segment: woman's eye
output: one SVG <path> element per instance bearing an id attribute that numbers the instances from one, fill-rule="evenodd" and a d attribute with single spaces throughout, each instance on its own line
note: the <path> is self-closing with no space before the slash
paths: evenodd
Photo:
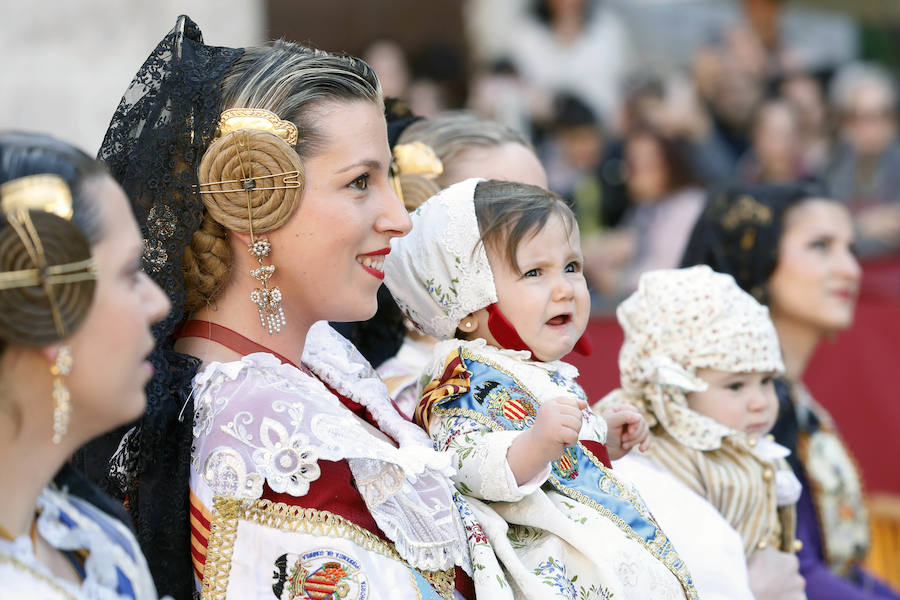
<path id="1" fill-rule="evenodd" d="M 368 174 L 363 174 L 355 179 L 350 183 L 348 187 L 358 191 L 364 191 L 367 189 L 370 175 Z"/>
<path id="2" fill-rule="evenodd" d="M 809 247 L 812 249 L 823 251 L 828 249 L 829 245 L 829 241 L 822 239 L 817 239 L 810 242 Z"/>

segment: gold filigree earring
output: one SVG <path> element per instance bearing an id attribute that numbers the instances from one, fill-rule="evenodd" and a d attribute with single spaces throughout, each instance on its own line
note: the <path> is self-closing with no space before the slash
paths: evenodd
<path id="1" fill-rule="evenodd" d="M 54 402 L 53 423 L 53 443 L 58 445 L 67 431 L 71 414 L 70 393 L 64 382 L 64 378 L 70 374 L 73 364 L 73 359 L 71 348 L 66 345 L 60 345 L 55 362 L 50 371 L 54 378 L 52 397 Z"/>
<path id="2" fill-rule="evenodd" d="M 251 292 L 250 299 L 257 307 L 261 324 L 271 335 L 279 333 L 286 322 L 282 304 L 282 293 L 278 287 L 268 288 L 268 281 L 275 272 L 275 265 L 263 265 L 263 258 L 269 256 L 271 252 L 271 243 L 266 239 L 255 239 L 249 246 L 249 253 L 256 257 L 260 267 L 251 270 L 250 275 L 261 283 L 262 287 L 256 289 Z"/>

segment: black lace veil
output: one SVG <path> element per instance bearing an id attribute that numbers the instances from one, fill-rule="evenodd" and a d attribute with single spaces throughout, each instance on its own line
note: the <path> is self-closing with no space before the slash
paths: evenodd
<path id="1" fill-rule="evenodd" d="M 176 598 L 190 598 L 195 590 L 191 570 L 188 485 L 191 452 L 193 404 L 189 397 L 190 384 L 199 364 L 196 359 L 173 351 L 171 336 L 174 328 L 182 319 L 185 299 L 181 262 L 183 252 L 201 223 L 203 205 L 197 190 L 197 165 L 215 134 L 221 107 L 221 80 L 244 50 L 204 45 L 200 30 L 191 19 L 183 15 L 140 67 L 118 106 L 98 154 L 130 198 L 145 241 L 143 269 L 165 290 L 173 306 L 168 316 L 153 328 L 158 345 L 150 358 L 156 372 L 147 387 L 148 404 L 144 416 L 132 427 L 97 439 L 80 452 L 75 461 L 95 481 L 126 502 L 160 595 L 169 594 Z"/>
<path id="2" fill-rule="evenodd" d="M 681 262 L 682 268 L 705 263 L 716 271 L 731 275 L 742 289 L 764 304 L 768 301 L 766 289 L 768 280 L 775 270 L 785 214 L 793 207 L 807 199 L 829 197 L 824 186 L 817 181 L 805 181 L 793 184 L 733 186 L 711 193 L 707 204 L 693 229 Z"/>

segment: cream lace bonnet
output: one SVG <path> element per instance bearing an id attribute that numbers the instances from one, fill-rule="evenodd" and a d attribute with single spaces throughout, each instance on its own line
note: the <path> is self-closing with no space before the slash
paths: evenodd
<path id="1" fill-rule="evenodd" d="M 767 309 L 739 287 L 731 276 L 717 273 L 704 265 L 690 268 L 652 271 L 641 276 L 637 291 L 618 306 L 617 317 L 626 337 L 618 357 L 622 388 L 611 394 L 638 407 L 651 426 L 659 424 L 680 443 L 699 450 L 711 450 L 719 447 L 723 437 L 735 434 L 733 430 L 688 408 L 685 393 L 706 390 L 707 384 L 695 375 L 698 369 L 708 368 L 732 372 L 769 372 L 782 373 L 784 369 L 778 339 Z"/>

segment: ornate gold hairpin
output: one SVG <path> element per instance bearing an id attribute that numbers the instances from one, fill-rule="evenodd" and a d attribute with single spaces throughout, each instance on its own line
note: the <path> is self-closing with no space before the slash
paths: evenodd
<path id="1" fill-rule="evenodd" d="M 0 210 L 7 215 L 19 209 L 30 210 L 37 210 L 54 214 L 69 221 L 73 213 L 72 198 L 69 186 L 60 176 L 52 174 L 37 174 L 23 177 L 9 181 L 0 185 Z"/>
<path id="2" fill-rule="evenodd" d="M 274 113 L 265 109 L 245 108 L 226 109 L 220 116 L 216 136 L 218 138 L 234 131 L 245 129 L 268 131 L 283 139 L 293 147 L 298 143 L 298 128 L 293 122 L 281 119 Z"/>
<path id="3" fill-rule="evenodd" d="M 769 206 L 764 205 L 751 196 L 746 194 L 739 197 L 726 213 L 722 220 L 723 227 L 727 229 L 733 229 L 744 223 L 752 222 L 761 225 L 767 225 L 771 222 L 772 216 L 772 210 Z"/>
<path id="4" fill-rule="evenodd" d="M 390 183 L 393 190 L 401 202 L 405 202 L 402 186 L 399 179 L 401 175 L 414 174 L 419 175 L 429 180 L 433 180 L 443 173 L 443 164 L 431 147 L 421 142 L 418 141 L 394 146 L 390 168 Z"/>
<path id="5" fill-rule="evenodd" d="M 417 174 L 432 180 L 443 173 L 443 164 L 431 147 L 419 141 L 411 143 L 396 145 L 393 150 L 393 157 L 400 174 Z"/>

